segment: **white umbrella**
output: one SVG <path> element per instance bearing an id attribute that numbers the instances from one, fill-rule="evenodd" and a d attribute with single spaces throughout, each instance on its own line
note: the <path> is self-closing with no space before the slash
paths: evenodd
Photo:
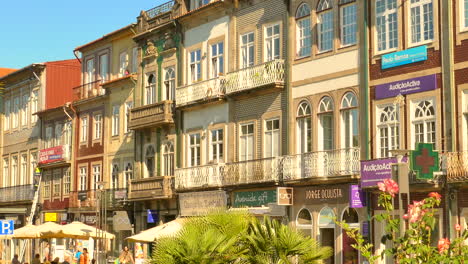
<path id="1" fill-rule="evenodd" d="M 126 238 L 126 240 L 128 240 L 132 242 L 144 242 L 146 243 L 153 242 L 157 239 L 174 235 L 179 231 L 181 230 L 184 221 L 181 217 L 177 219 L 169 222 L 162 225 L 151 228 L 143 231 L 133 236 Z"/>
<path id="2" fill-rule="evenodd" d="M 90 237 L 95 238 L 99 238 L 114 239 L 115 237 L 114 235 L 108 232 L 104 231 L 100 229 L 96 229 L 96 227 L 90 226 L 80 222 L 76 221 L 69 224 L 61 226 L 61 228 L 53 231 L 42 232 L 41 235 L 42 238 L 68 238 L 83 239 L 87 239 Z"/>

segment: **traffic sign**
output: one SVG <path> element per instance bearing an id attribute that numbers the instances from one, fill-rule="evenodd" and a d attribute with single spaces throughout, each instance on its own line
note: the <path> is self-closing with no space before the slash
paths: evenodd
<path id="1" fill-rule="evenodd" d="M 0 220 L 0 235 L 12 235 L 14 230 L 14 220 Z"/>

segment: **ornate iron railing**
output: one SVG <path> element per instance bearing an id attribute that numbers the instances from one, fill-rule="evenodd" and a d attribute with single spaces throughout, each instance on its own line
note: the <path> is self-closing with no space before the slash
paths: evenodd
<path id="1" fill-rule="evenodd" d="M 176 1 L 170 1 L 145 11 L 147 15 L 148 19 L 154 18 L 160 14 L 165 13 L 171 11 L 171 10 L 174 5 L 174 2 Z"/>
<path id="2" fill-rule="evenodd" d="M 332 177 L 350 175 L 357 175 L 360 171 L 360 148 L 349 148 L 347 149 L 341 149 L 324 151 L 312 152 L 294 155 L 284 156 L 282 161 L 283 175 L 283 180 L 296 180 L 319 177 Z"/>
<path id="3" fill-rule="evenodd" d="M 442 170 L 446 171 L 447 177 L 448 182 L 457 182 L 464 181 L 468 180 L 468 151 L 463 152 L 450 152 L 442 153 L 441 156 Z"/>
<path id="4" fill-rule="evenodd" d="M 272 61 L 228 73 L 226 76 L 225 86 L 226 94 L 229 94 L 251 89 L 271 84 L 284 84 L 285 74 L 284 60 L 277 59 Z"/>
<path id="5" fill-rule="evenodd" d="M 224 91 L 223 87 L 224 77 L 217 77 L 212 79 L 198 82 L 196 83 L 176 88 L 176 105 L 181 106 L 203 100 L 207 100 L 213 98 L 218 98 L 224 95 Z"/>
<path id="6" fill-rule="evenodd" d="M 7 187 L 0 188 L 0 202 L 9 202 L 28 201 L 32 201 L 34 198 L 34 188 L 32 184 L 26 184 L 28 185 L 23 185 Z"/>
<path id="7" fill-rule="evenodd" d="M 130 114 L 129 125 L 129 129 L 137 129 L 160 124 L 173 123 L 172 112 L 172 101 L 164 101 L 154 104 L 146 105 L 138 107 L 131 109 Z"/>
<path id="8" fill-rule="evenodd" d="M 101 80 L 97 80 L 92 82 L 84 84 L 81 85 L 73 88 L 73 100 L 76 101 L 91 98 L 105 94 L 105 89 L 101 87 Z"/>

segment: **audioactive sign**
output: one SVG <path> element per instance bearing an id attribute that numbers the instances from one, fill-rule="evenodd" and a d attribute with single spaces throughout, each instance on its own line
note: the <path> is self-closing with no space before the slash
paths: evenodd
<path id="1" fill-rule="evenodd" d="M 427 60 L 427 46 L 420 46 L 417 47 L 401 51 L 388 54 L 382 55 L 382 64 L 381 68 L 386 69 L 399 66 L 417 62 Z"/>
<path id="2" fill-rule="evenodd" d="M 12 235 L 14 231 L 14 220 L 0 220 L 0 235 Z"/>
<path id="3" fill-rule="evenodd" d="M 383 180 L 392 178 L 392 164 L 397 163 L 397 158 L 386 158 L 388 159 L 369 160 L 365 161 L 361 161 L 361 182 L 360 184 L 361 188 L 370 188 L 377 187 L 378 182 L 383 182 Z M 407 162 L 407 157 L 403 157 L 402 162 Z"/>
<path id="4" fill-rule="evenodd" d="M 45 164 L 63 160 L 64 159 L 64 155 L 63 146 L 58 146 L 54 147 L 40 150 L 39 155 L 39 163 L 41 164 Z"/>
<path id="5" fill-rule="evenodd" d="M 416 93 L 425 91 L 434 90 L 437 88 L 437 74 L 431 75 L 409 79 L 384 84 L 376 86 L 375 93 L 375 99 L 382 99 L 386 98 L 395 97 L 402 93 L 402 95 Z"/>
<path id="6" fill-rule="evenodd" d="M 248 191 L 238 192 L 234 193 L 234 198 L 233 207 L 256 207 L 265 206 L 269 203 L 277 203 L 277 191 L 275 188 L 270 190 L 252 191 Z"/>

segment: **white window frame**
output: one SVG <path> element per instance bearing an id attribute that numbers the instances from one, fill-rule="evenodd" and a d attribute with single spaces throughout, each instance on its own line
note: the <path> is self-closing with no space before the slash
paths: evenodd
<path id="1" fill-rule="evenodd" d="M 79 166 L 79 180 L 78 191 L 86 191 L 88 190 L 87 185 L 87 179 L 88 175 L 87 170 L 88 170 L 87 165 L 83 165 L 85 166 Z"/>
<path id="2" fill-rule="evenodd" d="M 24 94 L 22 97 L 21 114 L 21 126 L 23 127 L 27 126 L 28 122 L 28 118 L 29 114 L 28 109 L 29 111 L 29 94 Z"/>
<path id="3" fill-rule="evenodd" d="M 298 106 L 296 115 L 297 115 L 296 119 L 297 133 L 297 154 L 301 154 L 309 152 L 312 150 L 312 116 L 311 107 L 310 103 L 306 101 L 302 101 Z"/>
<path id="4" fill-rule="evenodd" d="M 468 90 L 463 90 L 462 93 L 462 121 L 461 119 L 462 125 L 462 139 L 464 143 L 462 147 L 462 150 L 468 152 Z"/>
<path id="5" fill-rule="evenodd" d="M 165 176 L 173 176 L 174 174 L 175 162 L 174 147 L 174 143 L 171 141 L 167 141 L 166 143 L 162 145 L 162 155 L 163 159 L 162 166 L 162 175 Z"/>
<path id="6" fill-rule="evenodd" d="M 53 169 L 52 172 L 52 181 L 51 179 L 52 186 L 51 191 L 52 197 L 60 197 L 61 193 L 61 188 L 62 184 L 61 183 L 62 173 L 62 169 L 58 168 L 59 169 Z"/>
<path id="7" fill-rule="evenodd" d="M 61 146 L 62 144 L 63 128 L 63 124 L 61 122 L 57 122 L 56 124 L 55 122 L 54 137 L 54 146 Z"/>
<path id="8" fill-rule="evenodd" d="M 6 101 L 5 99 L 4 108 L 5 117 L 4 120 L 4 131 L 8 131 L 10 128 L 10 120 L 11 106 L 10 101 L 8 98 Z"/>
<path id="9" fill-rule="evenodd" d="M 376 152 L 378 158 L 384 158 L 392 156 L 390 152 L 392 150 L 400 148 L 401 132 L 399 107 L 394 104 L 383 104 L 377 106 L 376 117 L 376 122 L 377 126 L 376 133 Z M 388 143 L 386 147 L 382 146 L 381 141 L 382 136 L 381 131 L 385 129 L 386 137 Z M 386 122 L 381 122 L 381 117 L 383 113 L 389 113 L 391 115 L 385 114 L 388 119 Z M 392 109 L 391 111 L 385 112 L 385 109 Z M 382 151 L 387 152 L 387 155 L 383 155 Z"/>
<path id="10" fill-rule="evenodd" d="M 37 152 L 31 152 L 30 155 L 30 159 L 29 178 L 28 176 L 29 182 L 27 183 L 32 184 L 34 183 L 34 177 L 35 171 L 37 164 Z"/>
<path id="11" fill-rule="evenodd" d="M 409 0 L 408 3 L 408 37 L 410 46 L 415 46 L 429 43 L 434 40 L 435 32 L 435 27 L 434 22 L 435 18 L 434 11 L 434 0 L 416 0 L 420 2 L 412 3 L 410 2 L 413 0 Z M 430 5 L 432 15 L 430 21 L 426 22 L 432 26 L 432 33 L 427 33 L 432 35 L 432 38 L 424 39 L 425 31 L 424 33 L 424 28 L 426 24 L 424 12 L 424 8 L 426 5 Z M 420 30 L 418 35 L 416 36 L 420 38 L 420 40 L 415 42 L 413 34 L 414 28 L 412 22 L 414 21 L 412 10 L 419 10 L 419 24 Z"/>
<path id="12" fill-rule="evenodd" d="M 102 83 L 107 82 L 105 81 L 109 80 L 109 54 L 105 53 L 100 55 L 99 56 L 99 74 L 101 82 Z"/>
<path id="13" fill-rule="evenodd" d="M 4 157 L 3 160 L 3 177 L 2 181 L 3 187 L 7 187 L 11 186 L 11 178 L 8 176 L 10 175 L 9 170 L 9 159 L 8 157 Z"/>
<path id="14" fill-rule="evenodd" d="M 138 71 L 138 47 L 133 47 L 132 50 L 132 73 L 137 73 Z"/>
<path id="15" fill-rule="evenodd" d="M 318 123 L 319 127 L 318 132 L 318 146 L 320 151 L 333 150 L 336 146 L 335 137 L 334 139 L 335 129 L 334 103 L 334 100 L 329 96 L 325 96 L 319 101 L 318 114 Z M 330 117 L 331 114 L 331 125 L 329 128 L 324 126 L 325 117 Z M 327 147 L 325 142 L 329 140 L 325 137 L 330 134 L 330 143 L 331 145 Z M 328 129 L 331 131 L 324 131 Z"/>
<path id="16" fill-rule="evenodd" d="M 437 142 L 438 137 L 437 124 L 437 110 L 436 99 L 433 97 L 428 97 L 426 98 L 421 98 L 411 101 L 410 105 L 411 131 L 411 141 L 410 149 L 414 149 L 416 142 L 416 125 L 422 125 L 423 131 L 422 135 L 423 137 L 423 143 L 434 143 L 434 151 L 438 145 Z M 432 106 L 434 111 L 434 115 L 432 116 L 416 117 L 416 111 L 420 103 L 425 101 L 429 102 Z M 428 136 L 428 132 L 431 125 L 429 124 L 433 121 L 433 128 L 434 138 L 434 142 L 430 142 L 430 140 Z"/>
<path id="17" fill-rule="evenodd" d="M 253 32 L 248 32 L 241 35 L 240 36 L 240 63 L 241 67 L 239 68 L 247 68 L 252 66 L 255 65 L 255 33 Z M 250 36 L 252 36 L 252 40 L 249 40 Z M 250 59 L 251 58 L 254 60 L 250 61 Z"/>
<path id="18" fill-rule="evenodd" d="M 165 78 L 164 83 L 165 92 L 163 93 L 164 97 L 164 100 L 170 100 L 175 101 L 175 78 L 176 76 L 175 71 L 175 67 L 173 66 L 169 66 L 171 67 L 166 67 L 164 70 L 164 74 Z"/>
<path id="19" fill-rule="evenodd" d="M 130 115 L 130 112 L 133 107 L 133 102 L 131 101 L 129 101 L 125 103 L 124 108 L 125 112 L 124 121 L 124 133 L 126 134 L 132 132 L 128 127 Z"/>
<path id="20" fill-rule="evenodd" d="M 20 174 L 19 185 L 22 185 L 26 184 L 27 179 L 28 165 L 27 155 L 28 154 L 24 153 L 22 155 L 21 153 L 20 168 Z"/>
<path id="21" fill-rule="evenodd" d="M 210 65 L 211 73 L 211 78 L 215 78 L 219 76 L 220 74 L 224 74 L 224 64 L 225 66 L 224 59 L 224 52 L 225 50 L 223 41 L 221 41 L 210 45 L 210 53 L 211 61 Z"/>
<path id="22" fill-rule="evenodd" d="M 48 124 L 50 125 L 46 125 L 45 130 L 45 148 L 49 148 L 53 147 L 53 130 L 54 128 L 52 124 Z"/>
<path id="23" fill-rule="evenodd" d="M 340 112 L 341 120 L 341 148 L 353 148 L 359 146 L 359 117 L 358 100 L 356 95 L 352 92 L 348 92 L 344 94 L 342 99 Z M 358 140 L 356 145 L 354 145 L 353 135 L 354 131 L 354 125 L 356 125 L 357 132 L 357 136 Z M 352 115 L 356 112 L 356 116 Z"/>
<path id="24" fill-rule="evenodd" d="M 93 140 L 97 140 L 101 139 L 102 131 L 102 114 L 100 113 L 98 113 L 93 115 L 94 128 L 93 131 Z"/>
<path id="25" fill-rule="evenodd" d="M 328 52 L 334 49 L 335 32 L 334 25 L 334 12 L 333 5 L 330 0 L 321 0 L 318 6 L 320 7 L 322 3 L 323 9 L 317 9 L 317 25 L 316 23 L 317 31 L 317 45 L 318 53 Z M 329 17 L 327 16 L 331 16 L 331 28 L 324 30 L 322 29 L 322 25 L 324 25 L 324 17 Z M 329 34 L 331 34 L 331 39 L 327 40 L 325 37 Z M 321 42 L 325 40 L 326 42 Z"/>
<path id="26" fill-rule="evenodd" d="M 281 152 L 281 125 L 280 118 L 278 117 L 277 117 L 265 120 L 264 125 L 264 158 L 269 158 L 276 157 L 280 156 Z M 276 146 L 276 150 L 277 152 L 275 154 L 275 145 L 273 144 L 277 144 Z M 271 129 L 268 128 L 270 123 L 271 125 Z M 277 127 L 275 127 L 276 125 L 277 123 Z"/>
<path id="27" fill-rule="evenodd" d="M 239 161 L 243 161 L 252 160 L 255 158 L 255 146 L 256 148 L 255 139 L 255 123 L 253 122 L 247 122 L 249 123 L 244 123 L 239 125 Z M 243 132 L 243 127 L 247 127 L 246 133 Z M 252 131 L 250 132 L 249 130 L 249 126 L 252 126 Z"/>
<path id="28" fill-rule="evenodd" d="M 38 99 L 39 93 L 39 91 L 37 90 L 33 90 L 31 94 L 31 114 L 33 114 L 37 112 L 38 110 L 38 103 L 39 97 Z M 31 122 L 34 123 L 37 121 L 37 115 L 32 115 L 31 118 Z"/>
<path id="29" fill-rule="evenodd" d="M 118 136 L 120 132 L 120 105 L 113 105 L 112 108 L 112 136 Z"/>
<path id="30" fill-rule="evenodd" d="M 69 195 L 69 194 L 71 190 L 71 179 L 70 168 L 68 167 L 63 169 L 63 195 L 65 196 Z"/>
<path id="31" fill-rule="evenodd" d="M 202 66 L 202 56 L 201 49 L 195 49 L 197 50 L 190 51 L 188 56 L 189 62 L 188 72 L 189 76 L 189 82 L 190 84 L 198 82 L 202 80 L 203 79 Z"/>
<path id="32" fill-rule="evenodd" d="M 131 180 L 133 179 L 133 162 L 130 160 L 128 160 L 124 162 L 124 178 L 123 180 L 124 186 L 127 186 L 127 183 Z"/>
<path id="33" fill-rule="evenodd" d="M 187 138 L 188 142 L 187 147 L 187 161 L 188 167 L 193 167 L 202 165 L 201 164 L 202 155 L 201 152 L 201 133 L 190 133 Z M 192 138 L 194 139 L 193 142 L 194 142 L 192 145 Z M 192 162 L 192 158 L 193 156 L 193 160 Z"/>
<path id="34" fill-rule="evenodd" d="M 460 27 L 461 31 L 468 31 L 468 0 L 459 0 L 460 8 L 459 7 L 460 13 Z"/>
<path id="35" fill-rule="evenodd" d="M 126 76 L 128 69 L 128 55 L 126 51 L 122 51 L 119 55 L 119 77 L 123 77 Z"/>
<path id="36" fill-rule="evenodd" d="M 398 12 L 398 0 L 379 0 L 384 2 L 385 9 L 384 12 L 377 13 L 377 0 L 374 4 L 375 24 L 375 46 L 376 54 L 380 54 L 389 52 L 397 50 L 399 45 L 399 37 L 398 33 L 399 29 Z M 394 39 L 390 40 L 390 27 L 388 21 L 389 17 L 392 17 L 395 16 L 396 38 L 396 46 L 390 48 L 390 43 L 394 42 Z M 383 28 L 385 29 L 385 33 L 383 34 L 385 37 L 385 41 L 380 42 L 385 44 L 385 48 L 380 49 L 379 40 L 379 28 L 378 21 L 381 17 L 385 18 L 385 24 Z M 395 7 L 391 9 L 388 9 L 388 1 L 395 1 Z"/>
<path id="37" fill-rule="evenodd" d="M 19 114 L 20 108 L 20 98 L 19 96 L 15 96 L 13 100 L 13 121 L 12 128 L 15 129 L 19 127 L 19 118 L 20 112 Z"/>
<path id="38" fill-rule="evenodd" d="M 345 47 L 355 45 L 357 44 L 357 5 L 355 1 L 356 0 L 351 0 L 353 1 L 343 1 L 347 3 L 340 5 L 340 39 L 341 47 Z M 354 8 L 354 19 L 351 18 L 351 23 L 349 24 L 344 24 L 345 20 L 345 15 L 350 15 L 349 13 L 345 13 L 345 10 L 348 10 L 352 8 Z M 348 37 L 352 38 L 352 34 L 348 35 L 346 34 L 346 30 L 350 28 L 355 30 L 354 31 L 354 41 L 346 43 L 344 38 Z"/>
<path id="39" fill-rule="evenodd" d="M 95 79 L 95 74 L 94 59 L 92 58 L 87 60 L 86 61 L 86 65 L 85 80 L 85 84 L 89 84 L 93 82 Z M 88 91 L 91 90 L 92 85 L 88 85 Z"/>
<path id="40" fill-rule="evenodd" d="M 101 164 L 92 164 L 93 182 L 93 190 L 98 190 L 98 186 L 100 185 L 97 183 L 102 181 L 102 168 Z"/>
<path id="41" fill-rule="evenodd" d="M 282 28 L 280 22 L 276 22 L 271 24 L 264 26 L 264 62 L 266 62 L 271 61 L 276 59 L 280 59 L 281 55 L 281 32 Z M 275 33 L 275 28 L 279 29 L 277 33 Z M 271 35 L 269 35 L 269 30 L 271 30 Z M 276 54 L 276 51 L 278 51 L 278 54 Z"/>
<path id="42" fill-rule="evenodd" d="M 223 163 L 225 160 L 224 142 L 225 136 L 225 130 L 222 128 L 218 128 L 210 130 L 210 150 L 209 148 L 210 154 L 209 152 L 210 158 L 210 162 L 217 163 Z"/>
<path id="43" fill-rule="evenodd" d="M 112 161 L 111 174 L 111 181 L 110 188 L 114 190 L 118 189 L 120 188 L 119 183 L 120 181 L 119 176 L 120 172 L 119 163 L 118 161 L 114 161 L 113 163 Z"/>
<path id="44" fill-rule="evenodd" d="M 145 104 L 148 105 L 156 103 L 156 76 L 154 72 L 152 72 L 147 74 L 146 73 L 146 78 L 145 97 Z"/>
<path id="45" fill-rule="evenodd" d="M 156 172 L 156 154 L 155 149 L 153 145 L 149 144 L 150 145 L 145 146 L 145 155 L 144 162 L 145 170 L 144 175 L 146 178 L 156 176 L 154 175 Z M 148 158 L 152 158 L 152 171 L 150 171 L 147 165 L 148 163 Z M 149 154 L 151 155 L 148 155 L 148 151 L 151 147 L 152 151 L 153 152 Z"/>
<path id="46" fill-rule="evenodd" d="M 43 198 L 46 199 L 50 199 L 51 197 L 51 183 L 53 178 L 52 171 L 53 170 L 46 170 L 42 173 L 44 174 L 43 177 L 42 182 L 43 180 Z"/>
<path id="47" fill-rule="evenodd" d="M 302 3 L 296 11 L 296 57 L 298 58 L 302 58 L 310 56 L 312 52 L 312 37 L 311 22 L 310 7 L 307 3 Z M 299 10 L 300 12 L 305 5 L 309 12 L 306 14 L 299 14 Z M 304 53 L 301 52 L 304 51 Z"/>
<path id="48" fill-rule="evenodd" d="M 11 163 L 11 186 L 16 186 L 18 182 L 17 179 L 19 175 L 18 174 L 18 156 L 14 155 L 16 156 L 12 156 Z"/>
<path id="49" fill-rule="evenodd" d="M 81 116 L 80 123 L 80 143 L 86 143 L 88 139 L 88 117 L 86 116 L 82 117 Z"/>

